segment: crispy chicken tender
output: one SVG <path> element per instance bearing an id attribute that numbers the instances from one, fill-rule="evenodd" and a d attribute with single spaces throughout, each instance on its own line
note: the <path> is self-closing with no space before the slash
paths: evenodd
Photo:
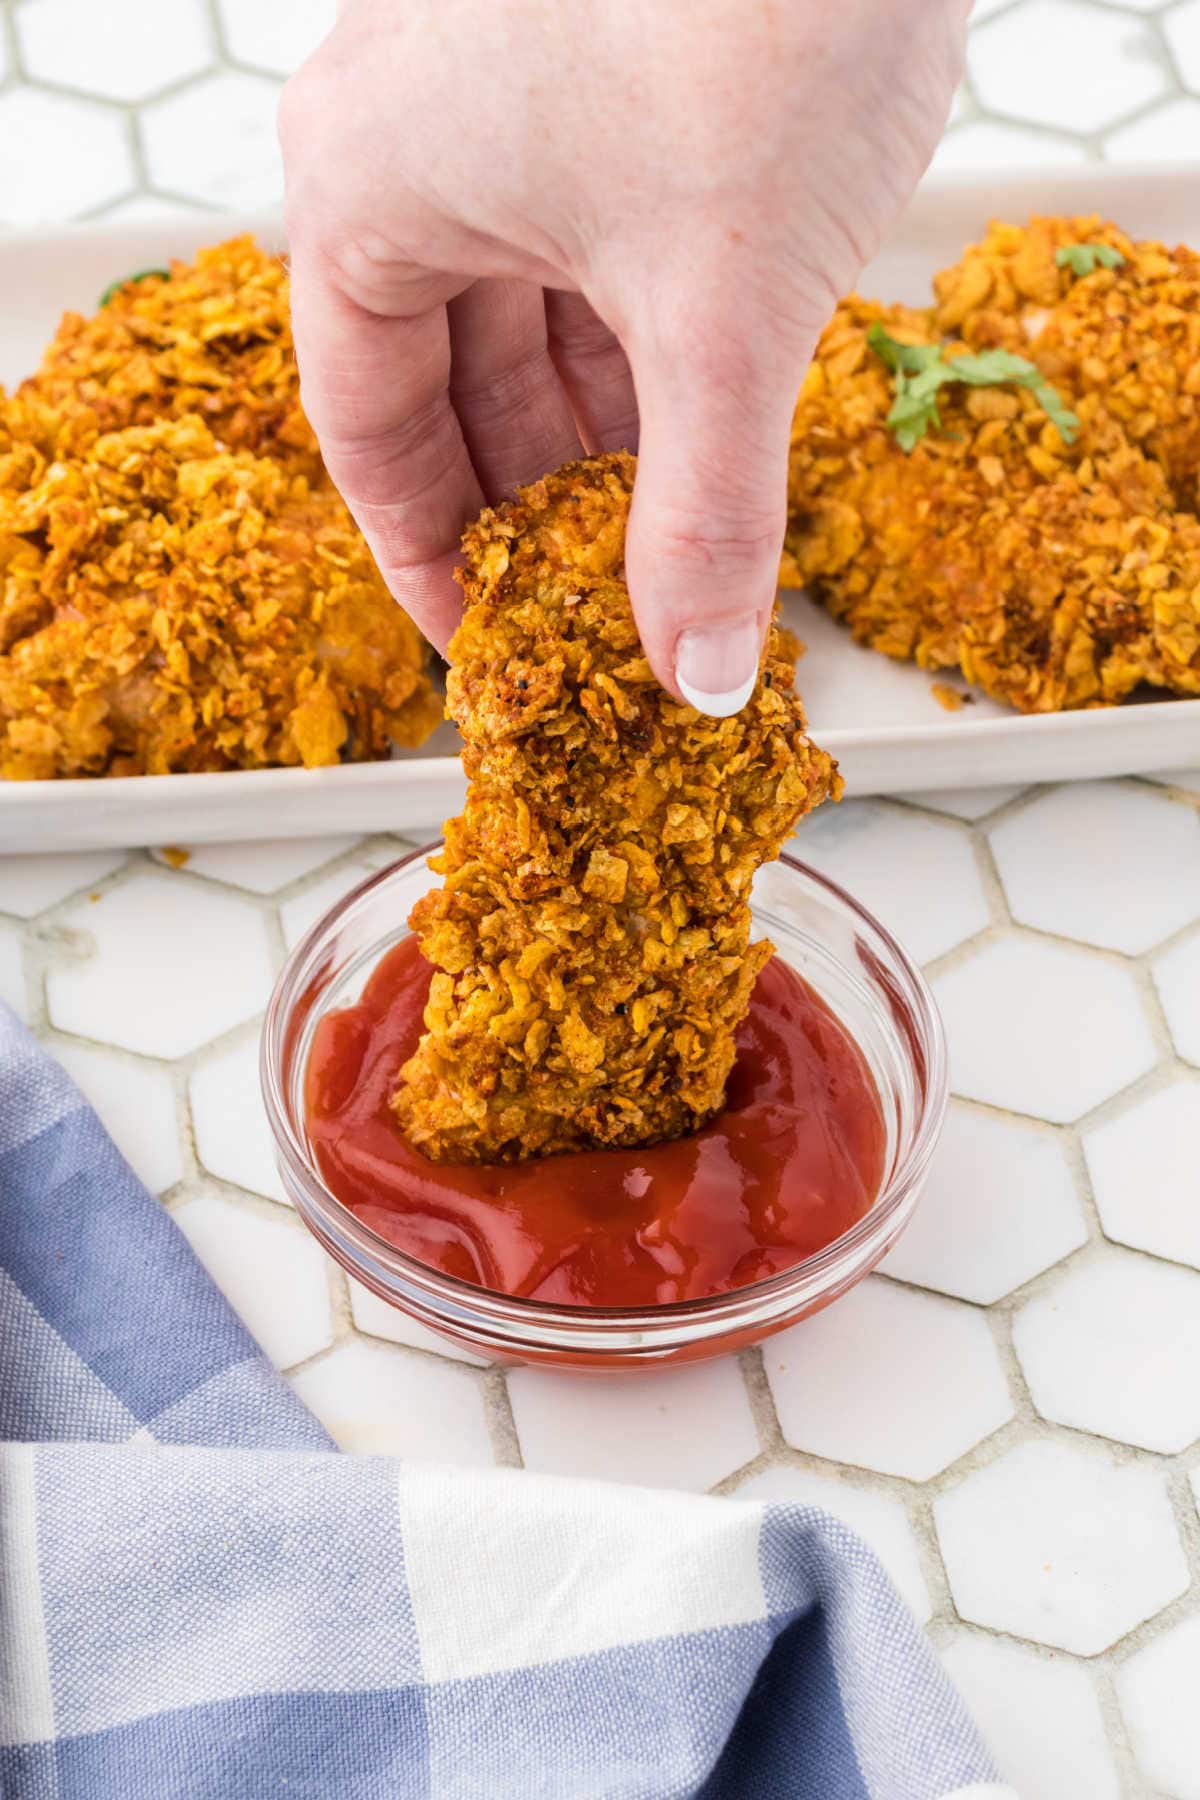
<path id="1" fill-rule="evenodd" d="M 1070 297 L 1080 282 L 1070 267 L 1057 265 L 1058 251 L 1072 245 L 1106 245 L 1128 259 L 1135 251 L 1131 240 L 1116 225 L 1095 215 L 1033 217 L 1026 227 L 993 220 L 980 243 L 968 246 L 959 261 L 933 276 L 934 322 L 939 335 L 956 337 L 973 350 L 999 346 L 1027 356 L 1051 309 Z"/>
<path id="2" fill-rule="evenodd" d="M 1067 298 L 1051 312 L 1029 352 L 1052 381 L 1061 381 L 1082 395 L 1093 395 L 1109 417 L 1118 422 L 1130 440 L 1163 467 L 1178 506 L 1195 512 L 1200 506 L 1200 256 L 1183 246 L 1170 251 L 1158 243 L 1137 243 L 1123 266 L 1110 271 L 1100 270 L 1075 284 Z"/>
<path id="3" fill-rule="evenodd" d="M 1077 395 L 1094 394 L 1105 412 L 1123 428 L 1127 438 L 1164 467 L 1178 506 L 1195 511 L 1200 503 L 1200 256 L 1183 245 L 1171 250 L 1156 241 L 1135 242 L 1114 223 L 1095 215 L 1071 218 L 1035 218 L 1025 227 L 993 222 L 981 243 L 968 248 L 959 262 L 935 277 L 936 323 L 941 333 L 954 333 L 973 348 L 1002 345 L 1030 357 L 1053 383 Z M 1098 268 L 1082 278 L 1055 263 L 1057 250 L 1071 244 L 1105 244 L 1118 251 L 1123 260 L 1115 269 Z"/>
<path id="4" fill-rule="evenodd" d="M 1021 711 L 1044 711 L 1117 702 L 1143 681 L 1189 693 L 1200 692 L 1200 524 L 1177 512 L 1163 470 L 1127 439 L 1096 393 L 1059 392 L 1080 416 L 1078 435 L 1069 447 L 1025 388 L 947 386 L 939 395 L 942 423 L 905 454 L 885 425 L 894 390 L 889 373 L 866 339 L 876 319 L 897 338 L 920 344 L 941 341 L 940 314 L 884 307 L 853 297 L 839 306 L 820 343 L 797 405 L 792 434 L 785 584 L 802 583 L 866 645 L 930 669 L 959 667 L 970 681 Z"/>
<path id="5" fill-rule="evenodd" d="M 214 770 L 385 757 L 392 742 L 415 747 L 436 727 L 441 709 L 426 672 L 427 651 L 414 625 L 390 598 L 361 537 L 323 469 L 314 436 L 301 411 L 284 267 L 245 236 L 199 252 L 194 264 L 123 284 L 91 319 L 67 313 L 38 370 L 7 401 L 0 391 L 0 779 Z"/>
<path id="6" fill-rule="evenodd" d="M 463 734 L 469 790 L 465 812 L 447 825 L 445 849 L 431 864 L 445 882 L 418 902 L 409 920 L 434 971 L 421 1043 L 403 1069 L 393 1108 L 410 1142 L 438 1161 L 502 1161 L 600 1146 L 633 1146 L 684 1135 L 720 1109 L 740 1019 L 770 944 L 750 941 L 749 887 L 756 867 L 776 854 L 798 817 L 841 786 L 832 760 L 808 741 L 792 672 L 774 628 L 756 692 L 738 717 L 714 721 L 675 701 L 658 686 L 642 651 L 624 579 L 624 535 L 636 464 L 630 455 L 612 454 L 572 464 L 520 491 L 517 501 L 486 511 L 464 536 L 465 616 L 452 644 L 447 703 Z"/>
<path id="7" fill-rule="evenodd" d="M 386 754 L 390 739 L 417 744 L 434 727 L 439 709 L 425 672 L 423 647 L 415 627 L 391 599 L 339 496 L 275 460 L 223 448 L 196 414 L 99 433 L 93 417 L 76 411 L 64 418 L 29 396 L 0 405 L 0 777 L 19 779 L 324 764 Z"/>
<path id="8" fill-rule="evenodd" d="M 276 457 L 317 481 L 324 475 L 315 436 L 302 412 L 290 321 L 288 276 L 283 263 L 246 235 L 198 251 L 194 264 L 173 261 L 168 277 L 156 274 L 123 283 L 91 318 L 66 313 L 36 372 L 19 391 L 58 410 L 87 409 L 102 433 L 192 413 L 200 414 L 223 446 Z"/>

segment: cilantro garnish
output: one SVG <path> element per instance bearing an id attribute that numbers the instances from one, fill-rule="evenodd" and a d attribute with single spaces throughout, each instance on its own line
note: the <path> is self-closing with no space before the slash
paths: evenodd
<path id="1" fill-rule="evenodd" d="M 899 342 L 878 321 L 869 328 L 866 342 L 894 374 L 896 397 L 885 421 L 900 448 L 907 454 L 931 427 L 942 428 L 937 398 L 940 388 L 952 382 L 973 386 L 1017 385 L 1029 389 L 1066 444 L 1072 443 L 1079 422 L 1033 363 L 1003 349 L 991 349 L 946 360 L 942 345 L 912 345 Z"/>
<path id="2" fill-rule="evenodd" d="M 1092 274 L 1098 265 L 1110 270 L 1121 266 L 1125 260 L 1124 256 L 1113 247 L 1100 243 L 1066 244 L 1057 250 L 1055 260 L 1058 268 L 1070 268 L 1075 277 L 1082 278 Z"/>
<path id="3" fill-rule="evenodd" d="M 108 285 L 100 296 L 99 305 L 102 308 L 126 285 L 157 276 L 169 279 L 170 270 L 162 268 L 148 268 L 117 279 Z"/>

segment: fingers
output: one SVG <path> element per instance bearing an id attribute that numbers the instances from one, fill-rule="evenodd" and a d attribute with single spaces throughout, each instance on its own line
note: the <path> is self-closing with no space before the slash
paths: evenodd
<path id="1" fill-rule="evenodd" d="M 569 401 L 548 348 L 547 320 L 542 287 L 518 280 L 481 279 L 449 302 L 448 313 L 452 349 L 449 394 L 482 490 L 492 502 L 581 453 L 581 443 Z"/>
<path id="2" fill-rule="evenodd" d="M 638 413 L 633 381 L 626 355 L 613 331 L 602 322 L 583 295 L 547 289 L 544 299 L 550 352 L 570 400 L 583 442 L 589 453 L 606 450 L 638 448 Z"/>
<path id="3" fill-rule="evenodd" d="M 779 325 L 744 305 L 724 316 L 696 317 L 679 308 L 673 329 L 631 334 L 631 359 L 641 419 L 640 459 L 627 537 L 626 563 L 632 601 L 646 653 L 660 682 L 680 698 L 714 716 L 728 716 L 744 706 L 756 680 L 761 649 L 774 602 L 785 522 L 789 435 L 794 399 L 817 333 Z"/>
<path id="4" fill-rule="evenodd" d="M 444 650 L 461 614 L 460 594 L 451 576 L 463 524 L 480 509 L 484 499 L 449 393 L 451 358 L 444 295 L 398 274 L 394 289 L 381 282 L 369 309 L 348 295 L 324 262 L 300 243 L 293 255 L 291 302 L 304 408 L 318 435 L 327 469 L 364 534 L 390 590 L 439 650 Z M 410 314 L 398 308 L 417 304 Z"/>

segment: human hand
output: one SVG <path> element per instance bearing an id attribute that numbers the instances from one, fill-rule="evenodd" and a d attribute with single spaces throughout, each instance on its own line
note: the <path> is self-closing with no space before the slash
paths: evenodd
<path id="1" fill-rule="evenodd" d="M 632 601 L 649 661 L 666 688 L 714 715 L 736 712 L 748 697 L 774 597 L 784 523 L 791 410 L 819 329 L 909 197 L 937 140 L 959 75 L 967 0 L 556 0 L 346 0 L 331 36 L 287 86 L 281 110 L 294 322 L 305 406 L 329 466 L 395 595 L 439 649 L 445 647 L 460 614 L 452 572 L 462 524 L 485 504 L 575 455 L 621 446 L 641 450 L 625 556 Z"/>

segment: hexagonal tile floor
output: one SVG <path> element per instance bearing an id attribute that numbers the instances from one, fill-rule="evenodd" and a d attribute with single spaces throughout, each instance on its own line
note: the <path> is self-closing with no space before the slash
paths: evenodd
<path id="1" fill-rule="evenodd" d="M 1026 793 L 1008 789 L 858 805 L 798 847 L 837 877 L 866 889 L 927 957 L 946 1012 L 957 1090 L 917 1218 L 872 1278 L 834 1307 L 739 1358 L 629 1382 L 492 1368 L 399 1314 L 329 1264 L 284 1202 L 257 1089 L 257 1020 L 278 961 L 331 902 L 403 849 L 390 837 L 194 848 L 183 860 L 145 854 L 14 858 L 0 868 L 0 993 L 25 1008 L 295 1389 L 347 1449 L 398 1453 L 419 1461 L 516 1465 L 578 1476 L 824 1505 L 873 1545 L 975 1708 L 1006 1775 L 1036 1799 L 1061 1793 L 1064 1769 L 1086 1773 L 1089 1795 L 1188 1793 L 1187 1784 L 1151 1789 L 1142 1768 L 1179 1782 L 1192 1742 L 1168 1701 L 1192 1675 L 1187 1552 L 1170 1471 L 1193 1466 L 1200 1429 L 1200 1254 L 1193 1175 L 1200 1153 L 1200 1075 L 1190 1066 L 1200 917 L 1183 917 L 1175 871 L 1197 825 L 1200 792 L 1172 781 Z M 1075 873 L 1090 840 L 1069 825 L 1075 797 L 1101 833 L 1117 819 L 1143 835 L 1145 888 L 1130 889 L 1137 928 L 1116 948 L 1124 876 L 1103 903 Z M 936 868 L 945 905 L 923 922 L 918 867 Z"/>
<path id="2" fill-rule="evenodd" d="M 638 1381 L 581 1382 L 486 1366 L 389 1308 L 330 1265 L 283 1202 L 256 1086 L 257 1022 L 279 959 L 331 901 L 399 851 L 389 838 L 195 847 L 181 870 L 133 853 L 0 860 L 0 994 L 46 1037 L 297 1391 L 345 1447 L 432 1462 L 492 1463 L 825 1506 L 870 1541 L 963 1687 L 1005 1775 L 1028 1800 L 1200 1800 L 1197 1341 L 1200 1221 L 1200 768 L 1155 779 L 1029 792 L 1001 787 L 850 804 L 811 823 L 800 851 L 874 904 L 933 975 L 949 1026 L 956 1098 L 917 1219 L 869 1283 L 837 1307 L 738 1359 Z M 335 0 L 0 1 L 0 228 L 91 217 L 136 218 L 180 201 L 211 208 L 273 203 L 280 188 L 273 115 L 281 81 L 333 23 Z M 1200 0 L 976 0 L 968 74 L 936 160 L 942 169 L 1176 159 L 1200 121 Z"/>

